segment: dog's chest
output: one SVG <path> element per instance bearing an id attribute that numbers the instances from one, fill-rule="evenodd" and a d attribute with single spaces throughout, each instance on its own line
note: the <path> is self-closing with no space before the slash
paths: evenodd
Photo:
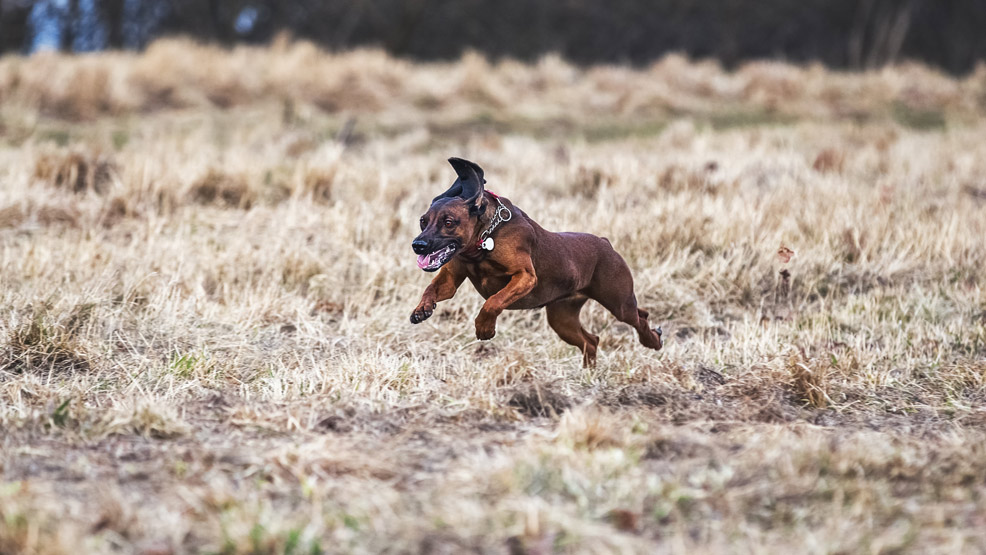
<path id="1" fill-rule="evenodd" d="M 489 298 L 504 288 L 510 282 L 510 276 L 506 274 L 487 274 L 470 272 L 467 275 L 470 281 L 478 292 L 485 298 Z"/>
<path id="2" fill-rule="evenodd" d="M 468 278 L 475 288 L 484 298 L 488 299 L 505 288 L 511 280 L 511 275 L 501 270 L 494 269 L 478 271 L 472 269 L 465 272 Z M 538 308 L 546 304 L 558 296 L 547 290 L 539 283 L 535 288 L 522 297 L 516 300 L 505 308 L 513 310 Z"/>

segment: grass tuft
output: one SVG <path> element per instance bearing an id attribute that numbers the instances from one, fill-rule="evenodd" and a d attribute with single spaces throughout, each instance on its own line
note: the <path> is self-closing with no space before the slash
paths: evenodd
<path id="1" fill-rule="evenodd" d="M 50 186 L 78 193 L 93 192 L 99 194 L 106 194 L 111 187 L 116 170 L 116 166 L 112 160 L 102 154 L 73 152 L 63 153 L 50 153 L 40 156 L 35 163 L 34 176 L 36 180 Z"/>
<path id="2" fill-rule="evenodd" d="M 7 342 L 0 356 L 0 369 L 17 374 L 28 373 L 43 375 L 51 373 L 60 374 L 70 374 L 78 372 L 88 372 L 92 367 L 91 358 L 86 349 L 81 343 L 78 336 L 80 328 L 85 324 L 91 310 L 89 307 L 78 307 L 63 321 L 52 317 L 50 310 L 46 308 L 38 309 L 22 324 L 12 329 L 8 334 Z"/>
<path id="3" fill-rule="evenodd" d="M 189 197 L 194 203 L 230 208 L 249 209 L 257 200 L 257 196 L 243 176 L 230 174 L 211 167 L 206 173 L 192 184 L 189 190 Z"/>

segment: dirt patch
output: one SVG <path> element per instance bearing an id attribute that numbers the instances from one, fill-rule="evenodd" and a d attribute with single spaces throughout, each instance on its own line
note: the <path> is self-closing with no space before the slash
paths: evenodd
<path id="1" fill-rule="evenodd" d="M 557 417 L 570 408 L 573 404 L 573 400 L 556 385 L 543 383 L 523 384 L 512 389 L 508 395 L 507 405 L 516 408 L 520 413 L 530 417 Z"/>

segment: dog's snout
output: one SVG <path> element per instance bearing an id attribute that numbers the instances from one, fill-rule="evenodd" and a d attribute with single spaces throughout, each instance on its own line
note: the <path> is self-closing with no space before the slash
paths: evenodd
<path id="1" fill-rule="evenodd" d="M 420 239 L 417 239 L 412 242 L 412 246 L 413 250 L 416 254 L 422 255 L 428 253 L 428 242 Z"/>

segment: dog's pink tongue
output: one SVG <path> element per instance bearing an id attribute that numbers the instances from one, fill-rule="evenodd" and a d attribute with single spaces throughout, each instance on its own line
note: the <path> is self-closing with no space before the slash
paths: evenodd
<path id="1" fill-rule="evenodd" d="M 417 258 L 417 264 L 420 269 L 425 269 L 429 265 L 430 261 L 430 255 L 419 255 Z"/>

